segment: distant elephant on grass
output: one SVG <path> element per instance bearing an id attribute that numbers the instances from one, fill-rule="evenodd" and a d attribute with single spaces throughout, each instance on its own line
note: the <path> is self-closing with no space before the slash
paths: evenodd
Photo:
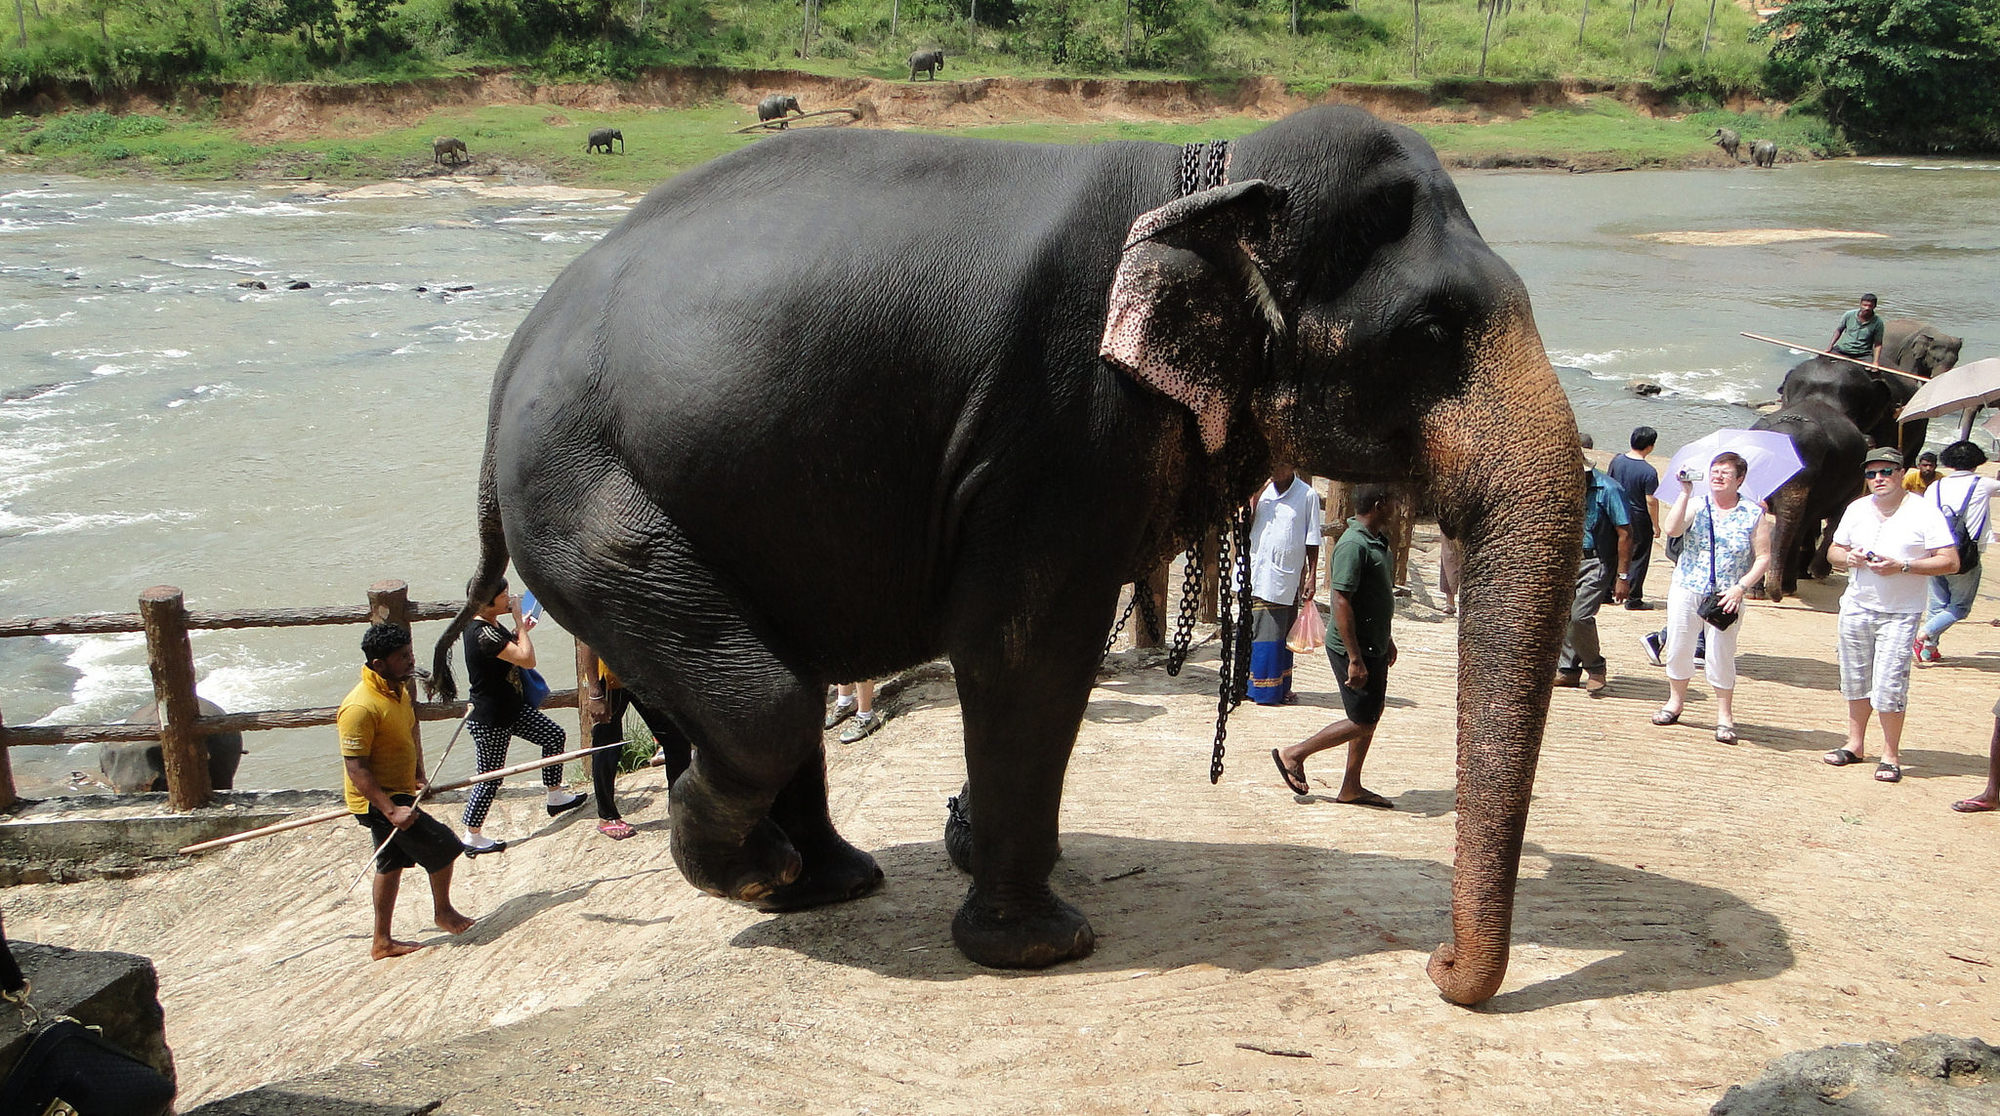
<path id="1" fill-rule="evenodd" d="M 1711 138 L 1733 160 L 1740 162 L 1739 150 L 1741 141 L 1738 132 L 1725 128 L 1719 128 Z"/>
<path id="2" fill-rule="evenodd" d="M 99 767 L 106 780 L 119 794 L 167 790 L 159 741 L 108 742 L 100 747 Z M 240 732 L 210 734 L 200 739 L 198 745 L 206 754 L 211 786 L 217 790 L 231 789 L 244 749 Z M 148 703 L 125 717 L 127 724 L 156 725 L 160 722 L 157 703 Z M 201 716 L 219 716 L 225 711 L 210 700 L 197 698 Z"/>
<path id="3" fill-rule="evenodd" d="M 1313 107 L 1226 144 L 1026 144 L 883 131 L 816 130 L 754 144 L 674 177 L 559 275 L 513 337 L 495 375 L 477 494 L 479 557 L 468 597 L 490 600 L 510 560 L 556 619 L 694 744 L 693 765 L 671 786 L 671 851 L 685 878 L 700 890 L 774 910 L 802 909 L 866 895 L 883 880 L 875 858 L 842 839 L 829 815 L 822 721 L 826 686 L 949 656 L 960 693 L 967 781 L 964 820 L 947 820 L 947 847 L 968 847 L 971 885 L 951 931 L 964 956 L 989 967 L 1042 967 L 1092 952 L 1091 924 L 1051 889 L 1064 776 L 1123 586 L 1218 528 L 1243 538 L 1242 508 L 1279 460 L 1339 480 L 1418 483 L 1464 550 L 1457 698 L 1457 837 L 1449 940 L 1430 957 L 1429 974 L 1450 1001 L 1475 1004 L 1495 994 L 1507 970 L 1516 879 L 1557 654 L 1578 568 L 1583 499 L 1574 417 L 1538 334 L 1524 282 L 1481 238 L 1451 179 L 1421 136 L 1349 106 Z M 454 694 L 449 652 L 478 607 L 469 601 L 433 653 L 439 690 Z M 743 493 L 787 492 L 785 515 L 744 515 Z M 1271 780 L 1258 755 L 1239 752 L 1238 778 Z M 1247 671 L 1247 634 L 1226 660 Z"/>
<path id="4" fill-rule="evenodd" d="M 912 53 L 908 60 L 911 73 L 910 80 L 915 81 L 919 70 L 924 72 L 929 80 L 935 80 L 936 72 L 944 67 L 945 55 L 943 49 L 931 49 Z"/>
<path id="5" fill-rule="evenodd" d="M 779 120 L 779 130 L 786 129 L 786 124 L 782 118 L 788 113 L 804 115 L 795 96 L 780 94 L 771 94 L 763 99 L 758 106 L 758 117 L 760 122 Z"/>
<path id="6" fill-rule="evenodd" d="M 469 160 L 469 153 L 464 142 L 454 137 L 440 136 L 433 139 L 434 162 L 441 164 L 449 163 L 455 166 L 458 162 Z"/>
<path id="7" fill-rule="evenodd" d="M 598 128 L 589 133 L 586 149 L 587 153 L 594 152 L 601 147 L 606 154 L 612 153 L 612 144 L 615 139 L 621 154 L 624 149 L 624 140 L 621 130 L 614 128 Z"/>
<path id="8" fill-rule="evenodd" d="M 1775 142 L 1767 139 L 1761 139 L 1753 142 L 1751 146 L 1751 159 L 1755 167 L 1769 168 L 1773 166 L 1778 152 L 1778 148 Z"/>

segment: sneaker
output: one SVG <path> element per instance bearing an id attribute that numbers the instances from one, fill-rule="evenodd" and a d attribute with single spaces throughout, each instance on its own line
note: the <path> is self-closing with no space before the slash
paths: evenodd
<path id="1" fill-rule="evenodd" d="M 1643 600 L 1635 599 L 1629 599 L 1624 606 L 1627 610 L 1636 611 L 1650 611 L 1653 607 L 1650 603 Z"/>
<path id="2" fill-rule="evenodd" d="M 1647 662 L 1654 666 L 1663 666 L 1664 636 L 1662 632 L 1651 632 L 1640 636 Z"/>
<path id="3" fill-rule="evenodd" d="M 546 808 L 549 817 L 555 817 L 580 807 L 588 800 L 588 794 L 576 793 L 568 800 L 558 803 L 547 803 Z"/>
<path id="4" fill-rule="evenodd" d="M 839 741 L 844 744 L 853 744 L 872 734 L 880 728 L 884 718 L 878 713 L 856 713 L 852 723 L 840 734 Z"/>
<path id="5" fill-rule="evenodd" d="M 857 712 L 858 702 L 851 698 L 837 699 L 825 716 L 823 723 L 823 728 L 832 729 Z"/>

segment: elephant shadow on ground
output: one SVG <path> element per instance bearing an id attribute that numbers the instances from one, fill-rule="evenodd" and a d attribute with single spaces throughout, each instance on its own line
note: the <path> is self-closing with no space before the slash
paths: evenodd
<path id="1" fill-rule="evenodd" d="M 1062 968 L 1069 971 L 1164 970 L 1201 963 L 1237 971 L 1302 969 L 1388 950 L 1426 953 L 1448 936 L 1451 868 L 1441 862 L 1285 844 L 1152 840 L 1070 831 L 1052 881 L 1059 893 L 1089 915 L 1099 936 L 1094 954 Z M 1542 852 L 1531 847 L 1523 859 L 1513 934 L 1517 975 L 1540 949 L 1609 953 L 1578 969 L 1536 981 L 1489 1001 L 1486 1010 L 1517 1011 L 1647 992 L 1683 990 L 1774 977 L 1795 962 L 1779 918 L 1724 890 L 1578 855 Z M 981 976 L 1033 979 L 1034 972 L 986 969 L 964 958 L 951 944 L 949 926 L 968 881 L 948 864 L 941 842 L 896 845 L 873 851 L 888 877 L 883 889 L 858 901 L 765 919 L 739 932 L 731 944 L 747 949 L 774 948 L 899 979 L 949 981 Z"/>
<path id="2" fill-rule="evenodd" d="M 1840 691 L 1840 672 L 1837 664 L 1810 658 L 1744 652 L 1737 655 L 1736 664 L 1739 675 L 1755 680 L 1836 692 Z"/>

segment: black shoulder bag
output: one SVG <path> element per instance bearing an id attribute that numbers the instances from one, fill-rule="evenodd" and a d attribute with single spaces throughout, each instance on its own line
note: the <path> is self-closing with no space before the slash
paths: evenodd
<path id="1" fill-rule="evenodd" d="M 44 1023 L 29 1001 L 31 989 L 0 932 L 0 997 L 17 1009 L 31 1038 L 22 1056 L 0 1084 L 0 1116 L 168 1116 L 176 1087 L 165 1075 L 102 1037 L 98 1030 L 62 1015 Z"/>
<path id="2" fill-rule="evenodd" d="M 1707 522 L 1709 543 L 1710 586 L 1708 591 L 1699 598 L 1696 605 L 1696 612 L 1705 623 L 1720 631 L 1725 630 L 1735 623 L 1739 615 L 1722 607 L 1716 583 L 1715 554 L 1716 544 L 1713 522 L 1715 511 L 1713 503 L 1709 501 L 1707 508 L 1709 518 Z"/>

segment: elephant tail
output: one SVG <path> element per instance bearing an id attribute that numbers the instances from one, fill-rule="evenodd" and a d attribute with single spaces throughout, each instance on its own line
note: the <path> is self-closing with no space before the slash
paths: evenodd
<path id="1" fill-rule="evenodd" d="M 457 689 L 451 668 L 451 650 L 482 606 L 498 592 L 510 559 L 496 490 L 493 437 L 489 433 L 478 485 L 478 527 L 480 539 L 480 555 L 476 571 L 466 586 L 466 601 L 434 646 L 432 662 L 432 687 L 439 698 L 446 701 L 457 700 Z"/>

